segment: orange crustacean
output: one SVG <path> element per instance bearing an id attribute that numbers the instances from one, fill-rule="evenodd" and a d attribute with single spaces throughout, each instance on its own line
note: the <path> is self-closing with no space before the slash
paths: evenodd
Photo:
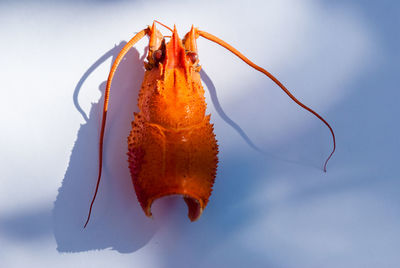
<path id="1" fill-rule="evenodd" d="M 193 27 L 181 40 L 178 35 L 176 28 L 172 29 L 156 20 L 152 25 L 137 33 L 123 48 L 112 65 L 107 82 L 104 100 L 103 117 L 101 128 L 99 150 L 99 171 L 96 187 L 85 226 L 88 224 L 101 179 L 103 155 L 103 142 L 108 108 L 109 94 L 113 77 L 119 64 L 127 52 L 144 36 L 149 36 L 149 47 L 144 78 L 140 92 L 138 102 L 139 112 L 135 113 L 131 131 L 128 137 L 128 155 L 129 167 L 133 183 L 139 203 L 147 216 L 151 216 L 151 206 L 155 199 L 170 195 L 182 195 L 188 207 L 188 215 L 191 221 L 197 220 L 201 215 L 209 200 L 216 175 L 218 159 L 218 146 L 213 130 L 213 126 L 210 122 L 210 115 L 206 115 L 206 103 L 200 77 L 200 69 L 196 39 L 201 36 L 222 46 L 233 53 L 255 69 L 266 75 L 271 79 L 296 103 L 319 118 L 330 130 L 333 140 L 333 149 L 324 164 L 324 172 L 328 161 L 334 152 L 336 147 L 334 132 L 328 123 L 318 114 L 295 98 L 277 79 L 264 69 L 256 65 L 234 48 L 222 40 L 208 33 Z M 156 22 L 172 31 L 169 42 L 156 28 Z"/>

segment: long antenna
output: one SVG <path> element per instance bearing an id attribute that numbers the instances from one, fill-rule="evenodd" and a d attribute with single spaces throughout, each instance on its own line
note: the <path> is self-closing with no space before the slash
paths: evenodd
<path id="1" fill-rule="evenodd" d="M 161 25 L 166 28 L 172 32 L 174 31 L 169 27 L 162 23 L 156 20 L 153 21 Z"/>
<path id="2" fill-rule="evenodd" d="M 333 143 L 333 149 L 332 151 L 326 160 L 323 169 L 326 173 L 326 167 L 328 162 L 334 153 L 336 148 L 336 144 L 335 135 L 332 128 L 326 120 L 321 116 L 313 110 L 305 105 L 301 102 L 292 94 L 290 92 L 281 82 L 270 73 L 266 70 L 259 66 L 255 64 L 237 50 L 226 42 L 211 34 L 203 31 L 197 30 L 197 33 L 201 36 L 220 45 L 230 51 L 249 65 L 253 68 L 259 71 L 267 76 L 281 88 L 292 100 L 300 106 L 314 115 L 324 123 L 329 129 L 332 135 Z"/>
<path id="3" fill-rule="evenodd" d="M 95 192 L 92 199 L 87 219 L 84 227 L 85 229 L 90 219 L 92 208 L 97 195 L 98 190 L 101 178 L 102 171 L 103 155 L 103 145 L 105 129 L 107 114 L 109 99 L 111 84 L 115 73 L 120 63 L 126 54 L 130 49 L 132 47 L 142 38 L 148 33 L 149 29 L 150 28 L 146 28 L 136 34 L 122 49 L 115 60 L 111 68 L 108 78 L 105 92 L 104 101 L 102 121 L 101 128 L 99 144 L 99 160 L 98 177 Z"/>

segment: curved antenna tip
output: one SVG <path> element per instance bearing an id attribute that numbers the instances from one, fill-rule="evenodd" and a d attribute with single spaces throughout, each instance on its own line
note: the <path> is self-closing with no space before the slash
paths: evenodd
<path id="1" fill-rule="evenodd" d="M 154 20 L 153 23 L 154 25 L 154 22 L 159 24 L 166 28 L 172 32 L 174 31 L 169 27 L 162 23 L 157 20 Z M 175 24 L 174 27 L 175 29 Z"/>

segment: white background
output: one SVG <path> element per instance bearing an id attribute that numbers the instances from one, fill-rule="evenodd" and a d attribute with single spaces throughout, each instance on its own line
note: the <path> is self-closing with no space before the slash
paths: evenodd
<path id="1" fill-rule="evenodd" d="M 398 252 L 400 245 L 398 102 L 400 95 L 397 83 L 399 70 L 398 6 L 390 1 L 366 4 L 361 1 L 275 1 L 72 1 L 0 2 L 1 99 L 0 112 L 0 267 L 345 267 L 398 267 L 400 260 Z M 104 172 L 92 219 L 87 228 L 83 229 L 97 174 L 97 146 L 105 81 L 112 61 L 125 41 L 151 23 L 155 18 L 170 26 L 176 24 L 181 37 L 194 25 L 227 41 L 248 57 L 277 76 L 298 98 L 321 114 L 333 127 L 337 136 L 337 151 L 328 165 L 328 172 L 323 174 L 322 165 L 332 147 L 330 132 L 320 121 L 293 103 L 276 85 L 222 48 L 203 39 L 198 40 L 199 53 L 208 106 L 220 148 L 218 174 L 210 202 L 199 221 L 190 224 L 184 202 L 178 198 L 167 198 L 156 202 L 153 207 L 154 219 L 147 219 L 138 204 L 131 183 L 126 160 L 126 142 L 143 74 L 143 57 L 147 39 L 131 50 L 117 72 L 112 90 L 105 144 Z"/>

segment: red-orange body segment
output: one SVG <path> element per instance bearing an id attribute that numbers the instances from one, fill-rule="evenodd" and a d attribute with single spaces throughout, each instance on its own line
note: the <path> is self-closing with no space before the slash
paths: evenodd
<path id="1" fill-rule="evenodd" d="M 184 196 L 189 208 L 189 216 L 191 220 L 196 220 L 206 206 L 212 190 L 217 168 L 217 145 L 210 117 L 205 115 L 206 106 L 203 88 L 201 84 L 199 72 L 194 69 L 187 60 L 181 41 L 175 31 L 171 40 L 166 46 L 166 57 L 164 62 L 145 72 L 144 80 L 140 91 L 138 104 L 140 112 L 136 114 L 128 140 L 128 153 L 132 180 L 140 203 L 147 216 L 151 216 L 151 206 L 154 200 L 163 196 L 176 194 Z"/>

